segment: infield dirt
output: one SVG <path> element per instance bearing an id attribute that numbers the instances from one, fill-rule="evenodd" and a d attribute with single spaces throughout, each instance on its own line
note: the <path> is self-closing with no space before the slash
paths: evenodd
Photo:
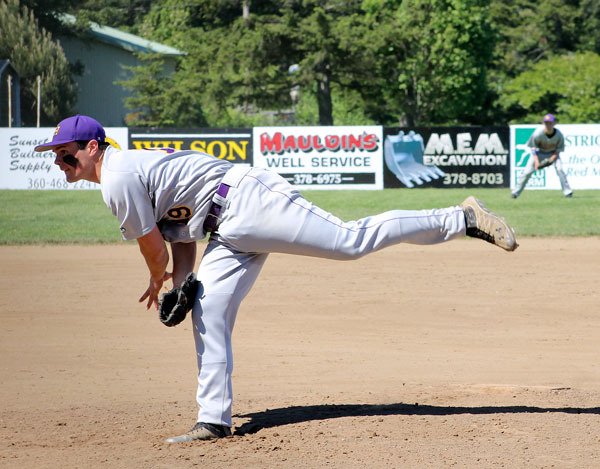
<path id="1" fill-rule="evenodd" d="M 522 239 L 520 249 L 510 254 L 481 242 L 466 240 L 430 247 L 402 245 L 347 263 L 273 254 L 239 313 L 234 336 L 234 436 L 223 440 L 168 446 L 163 439 L 188 430 L 195 422 L 196 361 L 190 319 L 177 328 L 162 327 L 154 310 L 148 312 L 136 301 L 147 286 L 146 268 L 137 247 L 127 243 L 119 246 L 1 247 L 0 327 L 0 467 L 33 468 L 79 467 L 142 468 L 268 468 L 515 467 L 600 468 L 600 238 L 588 239 Z"/>

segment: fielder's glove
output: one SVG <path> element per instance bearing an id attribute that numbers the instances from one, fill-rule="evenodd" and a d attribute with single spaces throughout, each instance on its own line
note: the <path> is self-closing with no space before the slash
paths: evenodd
<path id="1" fill-rule="evenodd" d="M 175 326 L 183 321 L 188 313 L 192 308 L 196 298 L 197 291 L 201 284 L 196 278 L 195 274 L 192 271 L 178 288 L 174 288 L 160 297 L 158 307 L 160 320 L 165 326 L 170 327 Z"/>
<path id="2" fill-rule="evenodd" d="M 538 165 L 538 170 L 541 169 L 545 168 L 552 165 L 553 164 L 555 160 L 552 160 L 549 156 L 548 158 L 540 159 Z"/>

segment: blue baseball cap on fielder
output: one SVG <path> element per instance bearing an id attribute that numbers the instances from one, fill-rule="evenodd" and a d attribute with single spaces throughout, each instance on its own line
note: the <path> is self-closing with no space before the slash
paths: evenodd
<path id="1" fill-rule="evenodd" d="M 556 119 L 554 115 L 549 113 L 550 114 L 546 114 L 543 118 L 543 122 L 555 122 Z"/>
<path id="2" fill-rule="evenodd" d="M 86 141 L 95 140 L 99 143 L 106 142 L 119 148 L 113 140 L 106 137 L 105 130 L 99 122 L 91 117 L 83 115 L 76 115 L 65 119 L 58 124 L 55 130 L 52 140 L 41 144 L 33 149 L 38 152 L 48 151 L 57 146 L 66 144 L 75 141 Z"/>

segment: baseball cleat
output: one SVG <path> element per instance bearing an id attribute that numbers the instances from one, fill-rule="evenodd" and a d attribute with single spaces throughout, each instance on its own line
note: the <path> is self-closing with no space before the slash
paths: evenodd
<path id="1" fill-rule="evenodd" d="M 201 422 L 197 422 L 191 430 L 184 434 L 166 439 L 165 443 L 178 443 L 191 442 L 197 440 L 209 440 L 222 438 L 231 436 L 231 431 L 230 427 Z"/>
<path id="2" fill-rule="evenodd" d="M 507 251 L 514 251 L 518 246 L 514 231 L 504 220 L 486 208 L 476 197 L 469 196 L 461 205 L 465 214 L 467 236 L 482 239 L 499 247 Z"/>

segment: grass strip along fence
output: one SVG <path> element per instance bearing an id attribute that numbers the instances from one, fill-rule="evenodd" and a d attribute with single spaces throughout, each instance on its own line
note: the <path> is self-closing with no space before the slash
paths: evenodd
<path id="1" fill-rule="evenodd" d="M 425 209 L 445 207 L 458 204 L 469 195 L 474 195 L 484 201 L 488 207 L 505 217 L 515 227 L 518 236 L 561 237 L 576 236 L 600 236 L 600 191 L 576 191 L 572 199 L 563 198 L 561 191 L 525 191 L 519 199 L 511 199 L 509 189 L 387 189 L 382 191 L 305 191 L 304 196 L 315 204 L 345 220 L 351 220 L 393 209 Z M 36 244 L 101 244 L 121 242 L 118 222 L 104 203 L 100 191 L 45 191 L 1 190 L 0 195 L 0 245 Z"/>

